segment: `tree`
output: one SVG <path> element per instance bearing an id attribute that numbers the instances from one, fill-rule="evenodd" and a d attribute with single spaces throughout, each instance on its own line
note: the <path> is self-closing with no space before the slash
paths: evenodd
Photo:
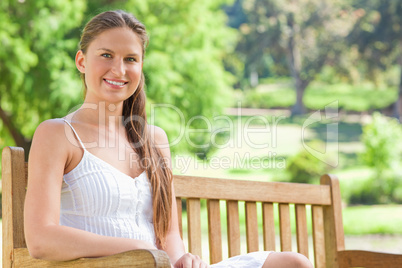
<path id="1" fill-rule="evenodd" d="M 398 0 L 383 1 L 379 0 L 361 0 L 359 1 L 354 1 L 353 5 L 360 18 L 356 23 L 348 38 L 350 46 L 357 46 L 359 54 L 358 60 L 364 63 L 364 69 L 369 75 L 365 78 L 372 80 L 378 84 L 379 80 L 383 79 L 388 70 L 395 66 L 399 65 L 398 90 L 398 96 L 393 106 L 393 115 L 402 122 L 402 16 L 402 2 Z"/>
<path id="2" fill-rule="evenodd" d="M 0 52 L 0 131 L 1 135 L 0 146 L 14 142 L 28 152 L 34 130 L 41 121 L 51 118 L 61 117 L 83 101 L 82 86 L 74 62 L 74 56 L 78 47 L 80 29 L 85 22 L 101 11 L 112 9 L 124 9 L 133 13 L 146 25 L 151 39 L 144 66 L 147 81 L 148 109 L 150 113 L 151 104 L 168 104 L 176 107 L 185 120 L 201 115 L 209 118 L 223 109 L 227 100 L 232 78 L 225 70 L 221 61 L 228 45 L 234 36 L 229 28 L 225 26 L 226 17 L 220 7 L 223 1 L 168 1 L 158 1 L 86 0 L 53 1 L 49 0 L 23 1 L 2 0 L 0 4 L 0 41 L 2 45 Z M 175 110 L 163 109 L 153 122 L 164 128 L 170 137 L 178 136 L 183 129 Z M 195 120 L 188 128 L 205 128 L 205 121 Z M 196 139 L 206 144 L 210 135 L 199 134 Z M 184 149 L 188 144 L 180 143 Z"/>
<path id="3" fill-rule="evenodd" d="M 242 34 L 242 39 L 238 47 L 247 60 L 248 69 L 255 69 L 262 64 L 262 60 L 268 55 L 275 64 L 281 65 L 286 61 L 288 74 L 293 78 L 297 99 L 292 111 L 293 115 L 305 113 L 305 107 L 303 103 L 303 95 L 307 86 L 321 70 L 325 64 L 336 62 L 343 49 L 343 39 L 348 35 L 354 20 L 347 7 L 341 0 L 288 0 L 284 1 L 274 0 L 244 0 L 243 7 L 247 16 L 247 22 L 240 26 Z"/>
<path id="4" fill-rule="evenodd" d="M 0 126 L 1 137 L 9 144 L 11 143 L 10 135 L 17 146 L 22 146 L 28 153 L 33 132 L 39 122 L 52 117 L 60 117 L 75 104 L 79 97 L 80 84 L 75 71 L 74 58 L 71 52 L 75 50 L 78 42 L 77 37 L 70 36 L 69 32 L 80 25 L 85 5 L 81 0 L 60 1 L 43 0 L 33 1 L 16 1 L 2 0 L 0 4 L 0 40 L 2 48 L 0 52 L 0 114 L 1 121 Z"/>

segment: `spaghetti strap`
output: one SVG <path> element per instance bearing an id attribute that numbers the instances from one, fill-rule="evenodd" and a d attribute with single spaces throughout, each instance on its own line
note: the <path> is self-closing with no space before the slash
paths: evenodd
<path id="1" fill-rule="evenodd" d="M 73 127 L 70 122 L 68 122 L 65 118 L 61 118 L 70 126 L 79 142 L 84 150 L 86 150 L 84 145 L 77 133 Z"/>

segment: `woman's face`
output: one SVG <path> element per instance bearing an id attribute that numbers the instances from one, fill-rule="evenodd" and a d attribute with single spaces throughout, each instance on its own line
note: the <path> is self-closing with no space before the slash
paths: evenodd
<path id="1" fill-rule="evenodd" d="M 123 101 L 130 97 L 136 90 L 140 81 L 142 69 L 142 44 L 140 39 L 130 28 L 115 28 L 104 31 L 93 40 L 89 45 L 85 54 L 81 50 L 77 52 L 76 59 L 76 65 L 80 72 L 85 73 L 85 81 L 87 88 L 86 101 L 93 102 L 104 101 L 108 103 L 118 103 Z"/>

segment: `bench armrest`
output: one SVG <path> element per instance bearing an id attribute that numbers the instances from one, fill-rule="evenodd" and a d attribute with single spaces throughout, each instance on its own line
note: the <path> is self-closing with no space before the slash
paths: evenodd
<path id="1" fill-rule="evenodd" d="M 166 252 L 159 250 L 147 250 L 143 249 L 139 250 L 134 250 L 121 253 L 104 257 L 94 258 L 82 258 L 70 261 L 50 261 L 35 259 L 30 256 L 27 248 L 16 248 L 14 251 L 14 267 L 144 267 L 167 268 L 171 267 L 169 258 Z"/>
<path id="2" fill-rule="evenodd" d="M 382 268 L 398 268 L 402 267 L 402 254 L 394 254 L 378 252 L 357 250 L 345 250 L 343 251 L 338 251 L 339 268 L 360 267 L 373 268 L 371 267 Z"/>

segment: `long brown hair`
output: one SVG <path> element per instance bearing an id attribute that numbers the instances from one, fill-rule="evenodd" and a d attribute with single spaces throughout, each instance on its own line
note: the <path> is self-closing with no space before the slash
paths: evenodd
<path id="1" fill-rule="evenodd" d="M 146 172 L 152 188 L 153 198 L 153 219 L 156 242 L 164 248 L 166 236 L 170 226 L 172 205 L 172 175 L 171 171 L 167 166 L 160 150 L 155 144 L 149 133 L 146 119 L 145 104 L 146 98 L 144 90 L 145 78 L 142 71 L 140 81 L 137 89 L 134 94 L 124 101 L 122 114 L 123 118 L 127 137 L 133 148 L 138 154 L 140 158 L 142 166 Z M 142 43 L 142 60 L 144 59 L 145 49 L 148 44 L 148 37 L 146 31 L 145 26 L 131 14 L 120 10 L 103 12 L 91 19 L 86 25 L 83 31 L 80 42 L 80 48 L 84 54 L 90 44 L 98 35 L 107 30 L 114 28 L 126 27 L 132 30 L 138 36 Z M 85 74 L 81 75 L 86 91 Z"/>

